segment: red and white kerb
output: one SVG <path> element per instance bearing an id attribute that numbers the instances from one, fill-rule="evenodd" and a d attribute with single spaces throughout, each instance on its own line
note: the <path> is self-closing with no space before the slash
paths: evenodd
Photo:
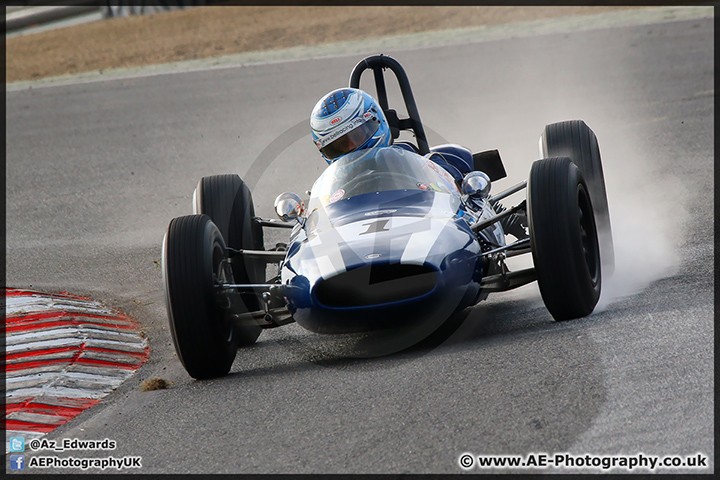
<path id="1" fill-rule="evenodd" d="M 64 294 L 49 295 L 25 290 L 5 289 L 6 319 L 3 327 L 6 340 L 6 347 L 3 360 L 6 376 L 6 410 L 5 414 L 6 450 L 8 438 L 21 435 L 27 439 L 40 437 L 72 419 L 86 409 L 94 405 L 128 378 L 147 360 L 149 352 L 148 342 L 140 334 L 137 323 L 123 315 L 87 298 Z"/>

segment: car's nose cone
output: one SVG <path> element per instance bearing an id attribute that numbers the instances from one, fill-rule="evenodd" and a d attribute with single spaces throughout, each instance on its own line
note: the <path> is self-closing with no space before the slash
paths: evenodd
<path id="1" fill-rule="evenodd" d="M 479 270 L 479 245 L 466 223 L 454 215 L 450 195 L 423 193 L 424 201 L 412 203 L 413 208 L 403 208 L 396 202 L 397 192 L 381 192 L 382 208 L 368 211 L 358 207 L 347 213 L 334 212 L 333 222 L 317 223 L 323 228 L 309 229 L 311 235 L 290 252 L 281 272 L 289 308 L 298 324 L 309 330 L 320 333 L 346 333 L 388 329 L 407 324 L 437 321 L 441 323 L 457 309 L 466 307 L 476 298 L 481 274 Z"/>
<path id="2" fill-rule="evenodd" d="M 371 263 L 319 281 L 314 290 L 314 295 L 320 305 L 330 308 L 349 308 L 374 306 L 403 301 L 412 301 L 431 293 L 436 287 L 438 279 L 436 270 L 427 265 L 412 265 L 396 263 Z"/>

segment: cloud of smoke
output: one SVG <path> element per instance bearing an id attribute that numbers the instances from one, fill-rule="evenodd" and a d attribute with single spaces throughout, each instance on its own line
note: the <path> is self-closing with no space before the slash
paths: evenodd
<path id="1" fill-rule="evenodd" d="M 679 256 L 678 249 L 684 240 L 683 235 L 689 214 L 682 200 L 688 196 L 688 189 L 679 179 L 661 171 L 658 166 L 661 153 L 656 151 L 631 130 L 624 129 L 619 124 L 602 124 L 595 120 L 588 123 L 598 136 L 602 157 L 609 206 L 615 257 L 615 269 L 612 275 L 604 274 L 601 297 L 595 311 L 601 311 L 622 298 L 639 293 L 655 281 L 674 275 L 679 269 Z M 511 270 L 532 267 L 530 255 L 507 259 Z M 537 289 L 522 288 L 518 291 L 529 297 L 538 295 Z M 514 201 L 508 201 L 507 205 L 515 205 L 521 198 L 513 195 Z M 556 117 L 569 119 L 582 118 L 573 115 Z"/>
<path id="2" fill-rule="evenodd" d="M 604 278 L 601 299 L 595 311 L 602 310 L 617 299 L 640 292 L 654 281 L 676 274 L 679 266 L 678 246 L 682 241 L 683 227 L 688 217 L 688 213 L 679 200 L 685 196 L 686 188 L 677 178 L 657 170 L 654 166 L 660 163 L 649 146 L 640 147 L 643 142 L 639 139 L 634 139 L 625 134 L 613 139 L 612 144 L 605 148 L 600 144 L 603 157 L 608 159 L 604 164 L 615 251 L 615 273 L 610 277 Z"/>
<path id="3" fill-rule="evenodd" d="M 611 220 L 615 257 L 615 270 L 613 275 L 604 275 L 601 299 L 595 311 L 600 311 L 621 298 L 639 293 L 654 281 L 676 274 L 679 266 L 679 250 L 689 215 L 685 205 L 690 193 L 688 187 L 662 167 L 671 164 L 655 133 L 662 130 L 664 118 L 653 118 L 640 103 L 626 106 L 619 102 L 609 107 L 593 98 L 574 94 L 570 100 L 565 99 L 573 84 L 569 82 L 565 91 L 554 92 L 543 98 L 540 91 L 533 91 L 524 98 L 507 100 L 507 105 L 499 110 L 513 112 L 522 111 L 528 115 L 520 127 L 513 130 L 489 124 L 485 131 L 488 137 L 497 139 L 509 177 L 496 187 L 497 192 L 527 177 L 532 160 L 539 158 L 537 140 L 544 125 L 559 121 L 580 119 L 585 121 L 596 134 L 601 152 Z M 512 271 L 532 266 L 530 255 L 507 260 Z M 503 202 L 507 206 L 516 205 L 522 198 L 523 193 L 514 195 Z M 537 294 L 536 289 L 520 289 L 528 298 Z"/>
<path id="4" fill-rule="evenodd" d="M 641 292 L 653 282 L 677 273 L 679 265 L 679 250 L 689 216 L 686 205 L 691 192 L 687 185 L 670 173 L 671 153 L 662 145 L 673 136 L 669 119 L 659 113 L 648 93 L 641 87 L 654 79 L 642 77 L 645 73 L 632 68 L 631 60 L 593 45 L 563 43 L 563 56 L 556 59 L 552 49 L 545 50 L 549 58 L 540 57 L 504 65 L 513 73 L 503 80 L 510 83 L 513 78 L 538 78 L 533 72 L 545 70 L 553 81 L 538 85 L 528 82 L 503 99 L 495 111 L 515 113 L 514 125 L 503 117 L 493 119 L 505 127 L 487 124 L 489 137 L 499 139 L 508 172 L 513 174 L 513 183 L 529 172 L 532 155 L 538 155 L 537 143 L 519 139 L 538 138 L 545 124 L 567 120 L 583 119 L 597 135 L 602 158 L 613 234 L 615 257 L 615 274 L 603 278 L 602 295 L 596 311 L 600 311 L 621 298 Z M 586 72 L 597 72 L 598 65 L 613 65 L 612 74 L 600 81 Z M 522 121 L 517 121 L 517 113 L 522 111 Z M 579 53 L 593 51 L 593 56 Z M 564 73 L 553 77 L 552 71 Z M 588 85 L 593 85 L 593 90 L 583 89 Z M 546 65 L 553 65 L 553 70 L 548 70 Z"/>

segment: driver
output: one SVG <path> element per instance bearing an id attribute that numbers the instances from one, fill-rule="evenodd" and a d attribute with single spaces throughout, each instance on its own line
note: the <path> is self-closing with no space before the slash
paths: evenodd
<path id="1" fill-rule="evenodd" d="M 381 148 L 390 146 L 393 142 L 392 134 L 387 120 L 378 102 L 370 95 L 359 89 L 347 87 L 334 90 L 327 94 L 318 101 L 311 114 L 310 123 L 313 141 L 329 165 L 351 153 L 365 150 L 365 152 L 353 155 L 353 161 L 368 158 Z M 462 172 L 445 160 L 442 154 L 431 152 L 427 157 L 447 170 L 455 179 L 458 185 L 462 182 L 463 174 L 468 172 Z M 523 226 L 515 229 L 515 224 L 522 222 L 517 215 L 513 214 L 510 219 L 503 219 L 504 230 L 520 239 L 528 237 Z M 416 151 L 411 144 L 401 142 L 391 146 L 405 150 Z"/>
<path id="2" fill-rule="evenodd" d="M 314 107 L 310 121 L 313 140 L 327 163 L 331 164 L 343 156 L 355 151 L 367 149 L 367 154 L 362 156 L 370 155 L 377 149 L 389 146 L 392 140 L 390 129 L 382 109 L 373 97 L 361 90 L 352 88 L 342 88 L 333 91 L 324 96 Z"/>
<path id="3" fill-rule="evenodd" d="M 417 153 L 417 148 L 406 141 L 393 144 L 393 138 L 389 124 L 381 107 L 374 98 L 362 90 L 348 87 L 334 90 L 320 99 L 312 111 L 310 122 L 313 141 L 329 165 L 352 152 L 363 151 L 352 156 L 353 160 L 361 160 L 373 156 L 378 149 L 391 146 Z M 461 173 L 454 167 L 446 162 L 442 156 L 432 153 L 427 157 L 450 172 L 459 182 L 462 178 Z"/>

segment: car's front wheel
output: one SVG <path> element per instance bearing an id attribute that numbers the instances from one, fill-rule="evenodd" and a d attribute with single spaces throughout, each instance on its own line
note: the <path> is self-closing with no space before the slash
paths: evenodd
<path id="1" fill-rule="evenodd" d="M 527 202 L 531 248 L 538 284 L 544 303 L 555 320 L 568 320 L 589 315 L 593 310 L 599 298 L 601 287 L 601 267 L 597 228 L 588 189 L 580 169 L 566 156 L 539 160 L 532 165 L 527 188 Z"/>
<path id="2" fill-rule="evenodd" d="M 203 379 L 226 375 L 229 371 L 237 352 L 238 342 L 233 323 L 222 307 L 223 298 L 218 296 L 215 291 L 216 282 L 233 282 L 232 272 L 227 261 L 226 247 L 221 233 L 207 215 L 190 215 L 173 219 L 170 223 L 163 242 L 162 269 L 167 308 L 171 332 L 177 354 L 188 373 L 194 378 Z"/>

